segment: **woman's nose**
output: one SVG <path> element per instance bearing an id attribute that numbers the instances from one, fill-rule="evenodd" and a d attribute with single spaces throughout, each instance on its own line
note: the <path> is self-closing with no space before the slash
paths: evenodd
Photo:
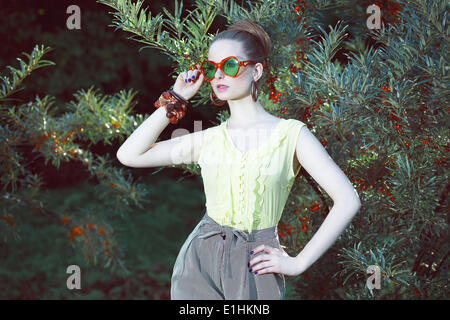
<path id="1" fill-rule="evenodd" d="M 218 68 L 215 75 L 216 78 L 223 78 L 224 76 L 224 74 L 220 68 Z"/>

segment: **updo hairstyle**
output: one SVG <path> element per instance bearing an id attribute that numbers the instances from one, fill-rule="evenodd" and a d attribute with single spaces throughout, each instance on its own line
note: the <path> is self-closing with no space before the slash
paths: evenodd
<path id="1" fill-rule="evenodd" d="M 227 40 L 235 40 L 240 42 L 247 60 L 252 60 L 261 63 L 265 69 L 268 67 L 267 58 L 271 48 L 271 41 L 269 36 L 265 30 L 257 23 L 249 19 L 245 19 L 237 22 L 228 27 L 225 31 L 220 32 L 214 39 L 211 44 L 217 41 L 226 39 Z M 259 90 L 262 77 L 257 82 L 257 87 Z"/>

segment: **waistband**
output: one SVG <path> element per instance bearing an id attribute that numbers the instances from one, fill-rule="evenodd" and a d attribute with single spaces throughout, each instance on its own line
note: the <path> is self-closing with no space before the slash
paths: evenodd
<path id="1" fill-rule="evenodd" d="M 277 238 L 277 227 L 275 226 L 263 229 L 253 230 L 250 233 L 246 230 L 242 230 L 229 226 L 222 225 L 218 223 L 205 212 L 205 214 L 200 222 L 199 238 L 204 239 L 218 234 L 225 238 L 224 252 L 225 264 L 225 268 L 229 270 L 229 275 L 231 278 L 231 264 L 229 263 L 229 259 L 231 252 L 231 245 L 234 237 L 239 238 L 246 242 L 246 249 L 249 255 L 250 242 L 269 240 Z"/>
<path id="2" fill-rule="evenodd" d="M 272 239 L 277 237 L 277 227 L 275 226 L 263 229 L 255 230 L 248 232 L 248 230 L 243 230 L 230 226 L 222 225 L 218 223 L 212 218 L 208 215 L 207 210 L 200 222 L 201 226 L 208 225 L 208 229 L 214 230 L 221 231 L 223 235 L 232 233 L 243 240 L 249 242 L 259 241 Z"/>

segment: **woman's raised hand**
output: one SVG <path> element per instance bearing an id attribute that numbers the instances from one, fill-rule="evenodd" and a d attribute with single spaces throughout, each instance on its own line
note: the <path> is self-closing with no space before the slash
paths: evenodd
<path id="1" fill-rule="evenodd" d="M 173 90 L 182 97 L 187 100 L 188 100 L 194 96 L 200 88 L 203 82 L 204 78 L 203 74 L 198 68 L 199 66 L 197 65 L 195 70 L 188 70 L 190 71 L 180 73 L 174 85 Z"/>

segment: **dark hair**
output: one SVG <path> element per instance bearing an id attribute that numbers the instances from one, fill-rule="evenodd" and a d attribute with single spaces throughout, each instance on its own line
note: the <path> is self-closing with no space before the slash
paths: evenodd
<path id="1" fill-rule="evenodd" d="M 220 32 L 214 39 L 211 44 L 219 40 L 236 40 L 242 43 L 243 50 L 249 60 L 253 60 L 260 63 L 265 67 L 267 67 L 267 57 L 269 54 L 271 47 L 271 41 L 269 36 L 265 30 L 257 23 L 249 19 L 245 19 L 237 22 L 230 26 L 224 31 Z"/>

